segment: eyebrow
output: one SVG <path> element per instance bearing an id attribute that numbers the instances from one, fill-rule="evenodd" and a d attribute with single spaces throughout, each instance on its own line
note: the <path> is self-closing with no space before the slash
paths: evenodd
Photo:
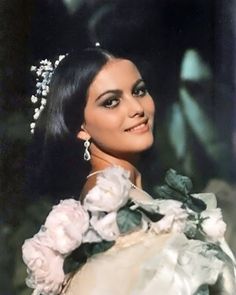
<path id="1" fill-rule="evenodd" d="M 104 92 L 97 97 L 95 101 L 97 101 L 103 96 L 110 93 L 120 94 L 121 92 L 121 90 L 117 89 L 110 89 L 112 90 L 108 90 Z M 143 82 L 145 81 L 141 78 L 137 80 L 132 87 L 132 91 L 134 91 L 135 88 L 142 82 Z"/>
<path id="2" fill-rule="evenodd" d="M 132 93 L 136 87 L 142 82 L 144 83 L 144 81 L 141 77 L 140 79 L 138 79 L 135 83 L 132 88 Z"/>

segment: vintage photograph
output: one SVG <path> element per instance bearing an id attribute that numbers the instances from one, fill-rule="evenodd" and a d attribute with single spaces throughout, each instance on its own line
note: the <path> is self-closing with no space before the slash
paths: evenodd
<path id="1" fill-rule="evenodd" d="M 236 2 L 231 0 L 55 0 L 1 0 L 0 5 L 0 258 L 0 295 L 179 295 L 236 295 L 236 225 L 235 221 L 236 195 Z"/>

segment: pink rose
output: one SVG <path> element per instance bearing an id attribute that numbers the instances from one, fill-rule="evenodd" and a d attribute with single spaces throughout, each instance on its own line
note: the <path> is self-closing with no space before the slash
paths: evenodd
<path id="1" fill-rule="evenodd" d="M 46 294 L 55 295 L 59 293 L 63 282 L 65 277 L 63 269 L 63 264 L 64 260 L 61 254 L 54 251 L 41 243 L 42 239 L 42 234 L 41 236 L 35 235 L 33 238 L 26 240 L 22 247 L 23 259 L 28 268 L 28 272 L 29 274 L 26 280 L 28 287 L 35 288 L 34 294 Z"/>
<path id="2" fill-rule="evenodd" d="M 89 224 L 89 217 L 88 212 L 83 209 L 80 202 L 73 199 L 68 199 L 62 201 L 57 205 L 53 207 L 53 209 L 48 216 L 45 223 L 46 232 L 49 242 L 51 248 L 61 253 L 66 255 L 68 254 L 78 247 L 79 247 L 82 241 L 82 235 L 88 230 Z"/>
<path id="3" fill-rule="evenodd" d="M 210 240 L 214 242 L 219 240 L 224 237 L 224 236 L 226 229 L 226 225 L 222 218 L 222 213 L 220 209 L 218 208 L 214 209 L 208 209 L 204 211 L 201 213 L 201 217 L 203 220 L 201 224 L 201 225 L 203 231 Z"/>
<path id="4" fill-rule="evenodd" d="M 116 211 L 127 203 L 129 196 L 129 192 L 131 187 L 131 183 L 129 179 L 129 172 L 120 167 L 116 166 L 114 167 L 110 167 L 106 169 L 100 174 L 99 174 L 97 178 L 97 182 L 95 187 L 89 191 L 85 198 L 84 203 L 84 207 L 88 210 L 92 212 L 105 211 L 107 212 Z"/>

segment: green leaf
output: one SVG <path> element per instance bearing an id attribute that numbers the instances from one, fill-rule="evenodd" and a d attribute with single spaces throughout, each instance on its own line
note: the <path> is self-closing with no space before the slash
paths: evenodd
<path id="1" fill-rule="evenodd" d="M 76 270 L 83 264 L 87 261 L 87 256 L 85 252 L 85 248 L 84 245 L 86 244 L 82 244 L 79 248 L 75 249 L 70 255 L 65 258 L 63 266 L 63 271 L 64 269 L 65 274 L 72 272 Z"/>
<path id="2" fill-rule="evenodd" d="M 115 244 L 115 241 L 107 241 L 103 240 L 102 242 L 94 243 L 88 243 L 84 244 L 84 250 L 87 257 L 104 252 L 110 248 Z"/>
<path id="3" fill-rule="evenodd" d="M 228 263 L 232 265 L 232 259 L 224 252 L 220 246 L 214 243 L 207 243 L 207 245 L 206 245 L 204 250 L 203 248 L 202 254 L 208 257 L 209 255 L 208 251 L 213 251 L 215 252 L 215 256 L 220 260 L 226 263 Z"/>
<path id="4" fill-rule="evenodd" d="M 181 193 L 186 194 L 190 193 L 190 192 L 192 188 L 192 183 L 191 179 L 186 176 L 178 175 L 176 171 L 172 169 L 169 169 L 166 174 L 165 179 L 166 184 L 175 190 Z"/>
<path id="5" fill-rule="evenodd" d="M 187 238 L 191 239 L 195 239 L 196 236 L 198 232 L 198 228 L 196 224 L 195 223 L 187 222 L 185 227 L 184 232 Z M 188 219 L 193 221 L 196 219 L 192 216 L 193 217 L 189 216 Z"/>
<path id="6" fill-rule="evenodd" d="M 206 205 L 203 201 L 197 198 L 195 198 L 191 196 L 190 195 L 188 200 L 186 200 L 186 205 L 192 210 L 198 213 L 200 213 L 205 210 L 207 206 Z"/>
<path id="7" fill-rule="evenodd" d="M 209 289 L 208 285 L 203 285 L 199 287 L 198 290 L 193 294 L 196 295 L 209 295 L 210 293 L 209 294 Z"/>
<path id="8" fill-rule="evenodd" d="M 201 200 L 193 197 L 188 193 L 191 191 L 192 187 L 192 181 L 188 177 L 180 175 L 177 174 L 175 170 L 171 169 L 169 170 L 168 170 L 166 174 L 165 181 L 168 184 L 156 188 L 155 190 L 159 197 L 163 199 L 171 199 L 176 200 L 182 202 L 184 207 L 187 207 L 196 212 L 199 213 L 206 209 L 206 204 Z"/>
<path id="9" fill-rule="evenodd" d="M 140 212 L 131 210 L 132 209 L 126 208 L 121 208 L 117 213 L 117 222 L 119 229 L 121 233 L 126 233 L 131 231 L 137 228 L 141 225 L 142 215 Z"/>
<path id="10" fill-rule="evenodd" d="M 64 261 L 63 268 L 65 274 L 69 274 L 68 273 L 76 271 L 80 266 L 81 264 L 80 262 L 75 260 L 72 256 L 68 256 Z"/>
<path id="11" fill-rule="evenodd" d="M 136 209 L 144 213 L 152 222 L 156 222 L 160 220 L 164 217 L 164 215 L 157 212 L 151 212 L 141 207 L 139 207 Z"/>
<path id="12" fill-rule="evenodd" d="M 185 202 L 185 200 L 189 197 L 184 194 L 177 191 L 167 185 L 161 185 L 163 186 L 156 187 L 155 191 L 161 199 L 171 199 L 183 202 Z"/>

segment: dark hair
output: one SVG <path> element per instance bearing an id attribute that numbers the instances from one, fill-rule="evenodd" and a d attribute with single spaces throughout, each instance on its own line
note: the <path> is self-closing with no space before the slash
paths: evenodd
<path id="1" fill-rule="evenodd" d="M 78 196 L 89 172 L 90 166 L 89 162 L 83 160 L 84 147 L 82 141 L 77 139 L 76 134 L 80 129 L 84 119 L 84 110 L 86 103 L 89 86 L 103 66 L 114 56 L 108 52 L 100 48 L 90 48 L 80 51 L 75 51 L 69 54 L 61 61 L 53 74 L 51 82 L 49 86 L 50 89 L 45 110 L 40 117 L 40 122 L 37 122 L 37 126 L 35 134 L 35 143 L 32 147 L 30 158 L 29 171 L 29 193 L 43 195 L 48 194 L 55 198 L 65 197 L 71 195 Z"/>
<path id="2" fill-rule="evenodd" d="M 76 135 L 80 129 L 84 119 L 84 109 L 86 104 L 89 87 L 96 76 L 105 64 L 112 58 L 119 58 L 100 48 L 90 48 L 80 51 L 76 51 L 66 56 L 60 63 L 54 73 L 49 87 L 50 89 L 46 108 L 40 117 L 41 122 L 37 122 L 35 148 L 33 148 L 31 167 L 29 174 L 31 185 L 30 193 L 34 192 L 41 195 L 49 194 L 57 198 L 64 198 L 72 194 L 75 197 L 79 195 L 90 169 L 90 163 L 83 160 L 84 147 L 82 141 L 77 139 Z M 34 162 L 37 157 L 38 163 Z M 40 146 L 42 140 L 44 144 Z"/>
<path id="3" fill-rule="evenodd" d="M 74 52 L 65 57 L 61 62 L 55 71 L 50 86 L 50 91 L 48 99 L 46 126 L 46 138 L 57 137 L 62 137 L 69 133 L 74 136 L 79 130 L 84 118 L 84 110 L 86 103 L 87 94 L 89 86 L 103 66 L 104 66 L 113 55 L 100 48 L 89 48 L 79 52 Z"/>

